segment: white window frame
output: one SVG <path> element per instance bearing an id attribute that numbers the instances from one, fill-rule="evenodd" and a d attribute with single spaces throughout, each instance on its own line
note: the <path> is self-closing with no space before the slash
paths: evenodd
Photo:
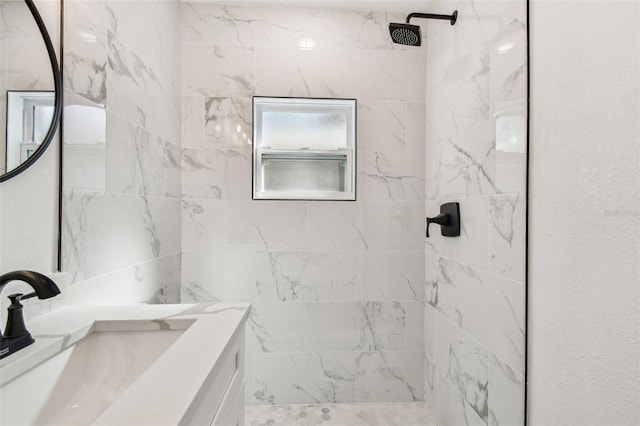
<path id="1" fill-rule="evenodd" d="M 353 99 L 297 98 L 283 97 L 271 97 L 253 96 L 253 180 L 253 199 L 260 200 L 333 200 L 356 201 L 356 113 L 357 101 Z M 347 144 L 346 148 L 324 150 L 314 149 L 302 146 L 297 149 L 277 149 L 262 145 L 262 114 L 266 112 L 287 112 L 289 111 L 315 113 L 338 111 L 346 113 L 347 119 L 346 140 Z M 284 191 L 264 190 L 264 184 L 265 180 L 263 162 L 263 158 L 279 156 L 292 160 L 299 156 L 301 161 L 310 159 L 319 160 L 326 159 L 335 161 L 336 157 L 345 158 L 345 191 L 319 191 L 315 190 L 301 191 L 288 190 Z"/>

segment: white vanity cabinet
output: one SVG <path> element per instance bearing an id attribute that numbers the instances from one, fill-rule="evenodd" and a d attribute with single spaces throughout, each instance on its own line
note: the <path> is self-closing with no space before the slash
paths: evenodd
<path id="1" fill-rule="evenodd" d="M 202 390 L 194 400 L 189 410 L 185 415 L 181 424 L 197 426 L 209 425 L 222 426 L 244 426 L 244 368 L 245 360 L 244 325 L 239 330 L 230 341 L 222 356 L 211 371 L 210 375 L 204 382 Z"/>

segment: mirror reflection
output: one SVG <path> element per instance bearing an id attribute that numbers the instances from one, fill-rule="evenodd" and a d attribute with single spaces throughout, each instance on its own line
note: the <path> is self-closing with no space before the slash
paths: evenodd
<path id="1" fill-rule="evenodd" d="M 55 98 L 54 83 L 49 56 L 41 33 L 24 0 L 1 0 L 0 5 L 0 134 L 4 140 L 0 144 L 0 176 L 16 168 L 34 154 L 41 145 L 54 119 L 54 102 Z M 49 1 L 37 5 L 43 18 L 49 18 Z M 56 20 L 54 15 L 51 19 L 46 19 L 47 24 Z"/>

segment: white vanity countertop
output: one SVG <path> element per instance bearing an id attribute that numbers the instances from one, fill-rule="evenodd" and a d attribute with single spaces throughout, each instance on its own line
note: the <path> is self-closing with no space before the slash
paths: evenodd
<path id="1" fill-rule="evenodd" d="M 26 325 L 35 339 L 35 343 L 10 356 L 0 360 L 0 386 L 4 384 L 66 348 L 94 331 L 109 331 L 110 326 L 121 330 L 126 329 L 128 320 L 138 331 L 142 325 L 147 330 L 186 329 L 182 337 L 163 354 L 98 420 L 96 424 L 178 424 L 193 401 L 198 398 L 203 384 L 212 368 L 223 355 L 228 344 L 241 330 L 249 311 L 250 304 L 215 303 L 192 305 L 138 305 L 116 306 L 77 306 L 65 307 L 31 321 Z M 162 388 L 176 390 L 176 392 L 161 392 Z"/>

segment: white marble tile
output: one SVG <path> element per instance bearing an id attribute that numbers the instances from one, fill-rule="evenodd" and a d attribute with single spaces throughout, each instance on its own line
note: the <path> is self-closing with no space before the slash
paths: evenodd
<path id="1" fill-rule="evenodd" d="M 107 143 L 106 147 L 107 185 L 107 190 L 113 192 L 161 196 L 165 196 L 165 178 L 166 174 L 164 144 L 160 138 L 152 135 L 142 128 L 131 122 L 111 113 L 107 113 Z"/>
<path id="2" fill-rule="evenodd" d="M 253 393 L 254 375 L 254 359 L 253 361 L 254 354 L 246 353 L 245 356 L 245 376 L 244 391 L 245 409 L 252 406 L 254 403 Z M 249 418 L 245 417 L 245 421 Z"/>
<path id="3" fill-rule="evenodd" d="M 260 300 L 255 297 L 256 289 L 256 285 L 260 276 L 260 269 L 261 261 L 264 257 L 262 253 L 251 251 L 231 251 L 227 250 L 221 255 L 224 257 L 223 272 L 223 278 L 220 284 L 222 289 L 221 298 L 226 301 L 233 302 L 242 302 Z M 286 310 L 285 305 L 282 309 Z"/>
<path id="4" fill-rule="evenodd" d="M 362 252 L 359 268 L 358 300 L 382 300 L 386 301 L 399 300 L 424 300 L 424 253 L 419 251 L 414 252 L 398 251 L 396 252 Z"/>
<path id="5" fill-rule="evenodd" d="M 513 281 L 445 259 L 440 259 L 437 286 L 437 302 L 434 306 L 451 320 L 456 323 L 493 352 L 509 363 L 522 375 L 523 370 L 524 350 L 524 287 L 521 283 Z"/>
<path id="6" fill-rule="evenodd" d="M 405 345 L 405 313 L 403 305 L 398 302 L 310 302 L 308 307 L 307 322 L 307 350 L 336 351 L 404 350 Z"/>
<path id="7" fill-rule="evenodd" d="M 338 301 L 355 300 L 357 275 L 356 266 L 356 254 L 352 252 L 260 252 L 260 257 L 255 264 L 256 276 L 256 300 L 274 301 L 309 300 Z"/>
<path id="8" fill-rule="evenodd" d="M 133 195 L 109 193 L 107 197 L 107 270 L 113 270 L 134 265 L 138 263 L 180 251 L 180 227 L 175 225 L 180 223 L 181 205 L 179 200 L 151 197 L 142 197 Z"/>
<path id="9" fill-rule="evenodd" d="M 428 355 L 425 359 L 425 403 L 431 410 L 438 425 L 449 425 L 449 400 L 450 386 L 446 378 L 441 374 L 433 360 Z"/>
<path id="10" fill-rule="evenodd" d="M 254 354 L 254 369 L 253 402 L 257 404 L 307 403 L 338 402 L 353 402 L 356 365 L 355 354 L 343 352 L 336 353 L 274 353 Z"/>
<path id="11" fill-rule="evenodd" d="M 495 151 L 494 147 L 495 133 L 493 122 L 481 122 L 478 126 L 474 126 L 468 131 L 461 132 L 461 135 L 444 141 L 439 146 L 439 163 L 434 166 L 438 169 L 437 193 L 440 198 L 453 198 L 495 194 L 498 190 L 496 186 L 494 177 L 495 163 Z"/>
<path id="12" fill-rule="evenodd" d="M 318 303 L 310 303 L 308 307 L 307 328 L 308 339 L 307 346 L 309 350 L 338 351 L 353 351 L 357 349 L 359 341 L 360 323 L 361 318 L 360 305 L 354 302 L 320 302 Z"/>
<path id="13" fill-rule="evenodd" d="M 182 253 L 182 264 L 181 295 L 180 297 L 181 303 L 196 303 L 216 301 L 222 300 L 224 277 L 223 259 L 224 259 L 223 253 L 214 253 L 192 252 L 186 251 Z"/>
<path id="14" fill-rule="evenodd" d="M 256 48 L 256 93 L 265 96 L 319 97 L 340 98 L 356 98 L 357 94 L 355 89 L 358 78 L 356 67 L 356 59 L 352 51 L 346 50 L 303 50 L 295 48 L 286 49 L 280 48 Z"/>
<path id="15" fill-rule="evenodd" d="M 406 246 L 407 250 L 425 251 L 425 217 L 425 204 L 421 202 L 412 202 L 403 204 L 406 214 Z"/>
<path id="16" fill-rule="evenodd" d="M 525 397 L 524 390 L 524 382 L 523 377 L 513 371 L 510 367 L 492 354 L 489 358 L 489 424 L 493 426 L 504 425 L 517 425 L 524 424 L 525 416 L 524 401 Z"/>
<path id="17" fill-rule="evenodd" d="M 373 201 L 419 201 L 424 200 L 424 157 L 413 153 L 395 152 L 375 152 L 359 151 L 358 156 L 358 195 L 360 200 Z"/>
<path id="18" fill-rule="evenodd" d="M 425 302 L 424 321 L 424 347 L 426 356 L 428 356 L 430 360 L 433 360 L 435 347 L 435 321 L 434 316 L 439 315 L 433 307 L 427 302 Z"/>
<path id="19" fill-rule="evenodd" d="M 180 36 L 182 42 L 196 42 L 202 40 L 203 18 L 203 4 L 191 2 L 180 2 L 180 15 L 181 19 Z"/>
<path id="20" fill-rule="evenodd" d="M 486 423 L 488 416 L 488 351 L 468 334 L 442 315 L 434 314 L 434 321 L 435 330 L 434 339 L 434 355 L 433 360 L 452 385 L 450 395 L 461 394 L 464 399 L 481 419 Z M 452 409 L 450 415 L 454 414 Z"/>
<path id="21" fill-rule="evenodd" d="M 357 371 L 355 385 L 355 402 L 378 402 L 382 401 L 393 402 L 423 401 L 423 356 L 423 352 L 369 352 L 358 354 L 357 362 Z"/>
<path id="22" fill-rule="evenodd" d="M 164 286 L 160 303 L 172 304 L 176 304 L 180 303 L 182 270 L 182 253 L 174 253 L 176 254 L 169 255 L 160 259 L 160 267 L 161 267 Z"/>
<path id="23" fill-rule="evenodd" d="M 357 203 L 331 202 L 308 203 L 308 241 L 309 249 L 314 250 L 360 250 L 368 248 L 367 242 L 364 235 L 361 219 L 361 206 Z"/>
<path id="24" fill-rule="evenodd" d="M 299 250 L 304 249 L 306 244 L 306 205 L 302 202 L 280 202 L 276 201 L 244 202 L 234 202 L 228 203 L 227 218 L 227 247 L 236 249 L 269 250 Z"/>
<path id="25" fill-rule="evenodd" d="M 230 147 L 242 149 L 251 149 L 252 143 L 252 98 L 247 96 L 234 98 L 224 97 L 209 97 L 205 98 L 204 128 L 206 145 L 209 147 Z"/>
<path id="26" fill-rule="evenodd" d="M 205 227 L 204 231 L 205 245 L 206 249 L 210 251 L 215 250 L 223 250 L 226 245 L 227 237 L 227 202 L 219 200 L 202 200 L 201 202 L 205 209 Z"/>
<path id="27" fill-rule="evenodd" d="M 527 159 L 525 153 L 526 145 L 526 128 L 524 117 L 517 117 L 518 123 L 514 129 L 510 129 L 506 136 L 513 141 L 515 136 L 517 148 L 521 152 L 510 152 L 502 150 L 500 146 L 496 146 L 495 163 L 493 174 L 493 179 L 498 193 L 502 194 L 515 193 L 526 193 L 527 163 Z M 496 135 L 496 138 L 501 138 L 506 135 Z M 496 129 L 496 134 L 500 131 Z"/>
<path id="28" fill-rule="evenodd" d="M 434 307 L 438 306 L 438 286 L 439 282 L 440 258 L 429 253 L 425 253 L 425 301 L 430 305 Z"/>
<path id="29" fill-rule="evenodd" d="M 502 29 L 501 34 L 492 40 L 489 56 L 491 69 L 490 76 L 490 95 L 492 112 L 499 112 L 504 101 L 524 101 L 527 97 L 527 34 L 524 20 L 511 18 L 512 20 Z"/>
<path id="30" fill-rule="evenodd" d="M 164 155 L 164 160 L 163 162 L 165 171 L 164 194 L 167 197 L 182 199 L 182 151 L 179 141 L 177 144 L 166 140 L 162 140 Z"/>
<path id="31" fill-rule="evenodd" d="M 110 1 L 105 3 L 108 20 L 107 28 L 121 40 L 125 41 L 131 50 L 137 54 L 150 68 L 154 70 L 158 78 L 167 81 L 174 81 L 177 75 L 177 62 L 166 62 L 166 56 L 173 57 L 178 54 L 176 48 L 179 41 L 179 23 L 176 19 L 179 15 L 178 2 Z M 159 17 L 158 9 L 163 4 L 167 9 L 165 14 L 171 14 L 173 17 Z M 139 35 L 146 34 L 145 38 Z"/>
<path id="32" fill-rule="evenodd" d="M 464 397 L 454 389 L 451 389 L 449 393 L 448 416 L 448 420 L 450 425 L 471 426 L 482 426 L 487 424 L 486 419 L 482 419 L 467 402 Z"/>
<path id="33" fill-rule="evenodd" d="M 63 176 L 65 187 L 82 188 L 97 190 L 106 190 L 106 130 L 107 113 L 105 107 L 94 103 L 66 89 L 63 97 L 65 119 L 63 123 L 64 139 L 63 159 L 64 163 Z"/>
<path id="34" fill-rule="evenodd" d="M 0 21 L 2 24 L 0 32 L 0 40 L 17 40 L 34 38 L 33 30 L 35 30 L 33 18 L 23 3 L 15 1 L 5 1 L 0 6 Z"/>
<path id="35" fill-rule="evenodd" d="M 412 102 L 407 104 L 406 136 L 405 150 L 415 152 L 425 152 L 426 140 L 425 118 L 426 116 L 426 106 L 424 102 Z"/>
<path id="36" fill-rule="evenodd" d="M 108 69 L 107 90 L 110 95 L 108 99 L 109 110 L 170 141 L 177 141 L 180 137 L 180 100 L 173 80 L 168 80 L 163 77 L 158 67 L 153 67 L 135 51 L 130 48 L 118 37 L 109 31 L 108 36 Z"/>
<path id="37" fill-rule="evenodd" d="M 107 44 L 107 31 L 95 15 L 85 8 L 83 4 L 77 1 L 72 1 L 65 4 L 64 78 L 65 87 L 86 98 L 100 105 L 106 105 L 107 88 L 106 84 Z"/>
<path id="38" fill-rule="evenodd" d="M 46 48 L 39 36 L 38 39 L 15 40 L 11 40 L 4 42 L 3 49 L 6 53 L 6 57 L 11 59 L 11 63 L 5 66 L 4 78 L 5 76 L 4 86 L 7 88 L 19 88 L 23 90 L 50 91 L 54 89 L 54 84 L 49 60 Z M 34 28 L 32 34 L 38 34 Z"/>
<path id="39" fill-rule="evenodd" d="M 358 64 L 358 80 L 357 84 L 358 98 L 381 100 L 390 100 L 420 102 L 424 101 L 425 88 L 426 54 L 421 51 L 416 52 L 360 50 L 356 52 Z"/>
<path id="40" fill-rule="evenodd" d="M 495 273 L 524 283 L 525 275 L 525 242 L 526 238 L 525 215 L 525 207 L 526 201 L 523 194 L 490 197 L 489 202 L 489 213 L 490 217 L 489 238 L 489 269 Z"/>
<path id="41" fill-rule="evenodd" d="M 407 113 L 408 107 L 406 102 L 376 101 L 370 101 L 359 99 L 358 106 L 357 128 L 358 148 L 361 154 L 365 151 L 403 151 L 407 146 Z M 424 117 L 422 121 L 424 126 Z"/>
<path id="42" fill-rule="evenodd" d="M 147 129 L 154 125 L 157 121 L 155 110 L 157 99 L 154 94 L 160 92 L 160 81 L 154 70 L 137 55 L 126 46 L 113 33 L 108 32 L 108 71 L 107 90 L 110 95 L 108 101 L 109 110 Z"/>
<path id="43" fill-rule="evenodd" d="M 164 291 L 163 271 L 160 259 L 155 259 L 148 262 L 144 262 L 122 269 L 85 280 L 72 283 L 68 289 L 68 304 L 86 304 L 89 299 L 93 305 L 115 305 L 141 303 L 157 303 L 159 294 Z"/>
<path id="44" fill-rule="evenodd" d="M 201 252 L 206 250 L 205 241 L 205 208 L 201 200 L 194 199 L 190 200 L 182 200 L 181 230 L 181 247 L 183 251 L 196 251 Z"/>
<path id="45" fill-rule="evenodd" d="M 440 183 L 440 158 L 441 152 L 440 145 L 429 140 L 430 136 L 427 131 L 425 138 L 427 142 L 425 148 L 425 199 L 431 201 L 441 199 L 440 192 L 441 194 Z M 427 115 L 427 121 L 429 116 Z"/>
<path id="46" fill-rule="evenodd" d="M 398 203 L 382 202 L 366 202 L 362 204 L 362 230 L 366 243 L 367 250 L 401 250 L 406 248 L 407 232 L 406 226 L 407 220 L 407 212 L 404 205 Z"/>
<path id="47" fill-rule="evenodd" d="M 205 102 L 204 97 L 182 97 L 182 148 L 204 148 L 205 106 Z"/>
<path id="48" fill-rule="evenodd" d="M 408 49 L 404 56 L 405 61 L 402 65 L 406 66 L 408 87 L 405 99 L 410 102 L 424 102 L 425 99 L 427 80 L 424 75 L 427 73 L 427 54 L 419 49 Z"/>
<path id="49" fill-rule="evenodd" d="M 239 6 L 227 5 L 206 4 L 203 8 L 202 15 L 202 37 L 205 42 L 221 45 L 229 46 L 254 47 L 254 31 L 253 27 L 257 24 L 254 20 L 255 8 L 251 8 Z"/>
<path id="50" fill-rule="evenodd" d="M 247 323 L 247 352 L 305 352 L 305 320 L 307 307 L 306 303 L 292 302 L 253 302 Z"/>
<path id="51" fill-rule="evenodd" d="M 182 93 L 186 96 L 209 96 L 213 97 L 236 96 L 250 96 L 254 94 L 255 78 L 255 54 L 253 50 L 231 46 L 223 46 L 203 44 L 182 44 Z"/>
<path id="52" fill-rule="evenodd" d="M 405 313 L 405 350 L 410 351 L 425 351 L 425 301 L 412 301 L 410 302 L 402 302 Z"/>
<path id="53" fill-rule="evenodd" d="M 96 276 L 106 272 L 106 196 L 104 192 L 93 192 L 70 189 L 64 190 L 62 226 L 62 269 L 71 275 L 71 282 Z"/>
<path id="54" fill-rule="evenodd" d="M 184 149 L 182 158 L 183 176 L 183 194 L 185 198 L 226 199 L 251 199 L 251 151 L 247 149 Z"/>

